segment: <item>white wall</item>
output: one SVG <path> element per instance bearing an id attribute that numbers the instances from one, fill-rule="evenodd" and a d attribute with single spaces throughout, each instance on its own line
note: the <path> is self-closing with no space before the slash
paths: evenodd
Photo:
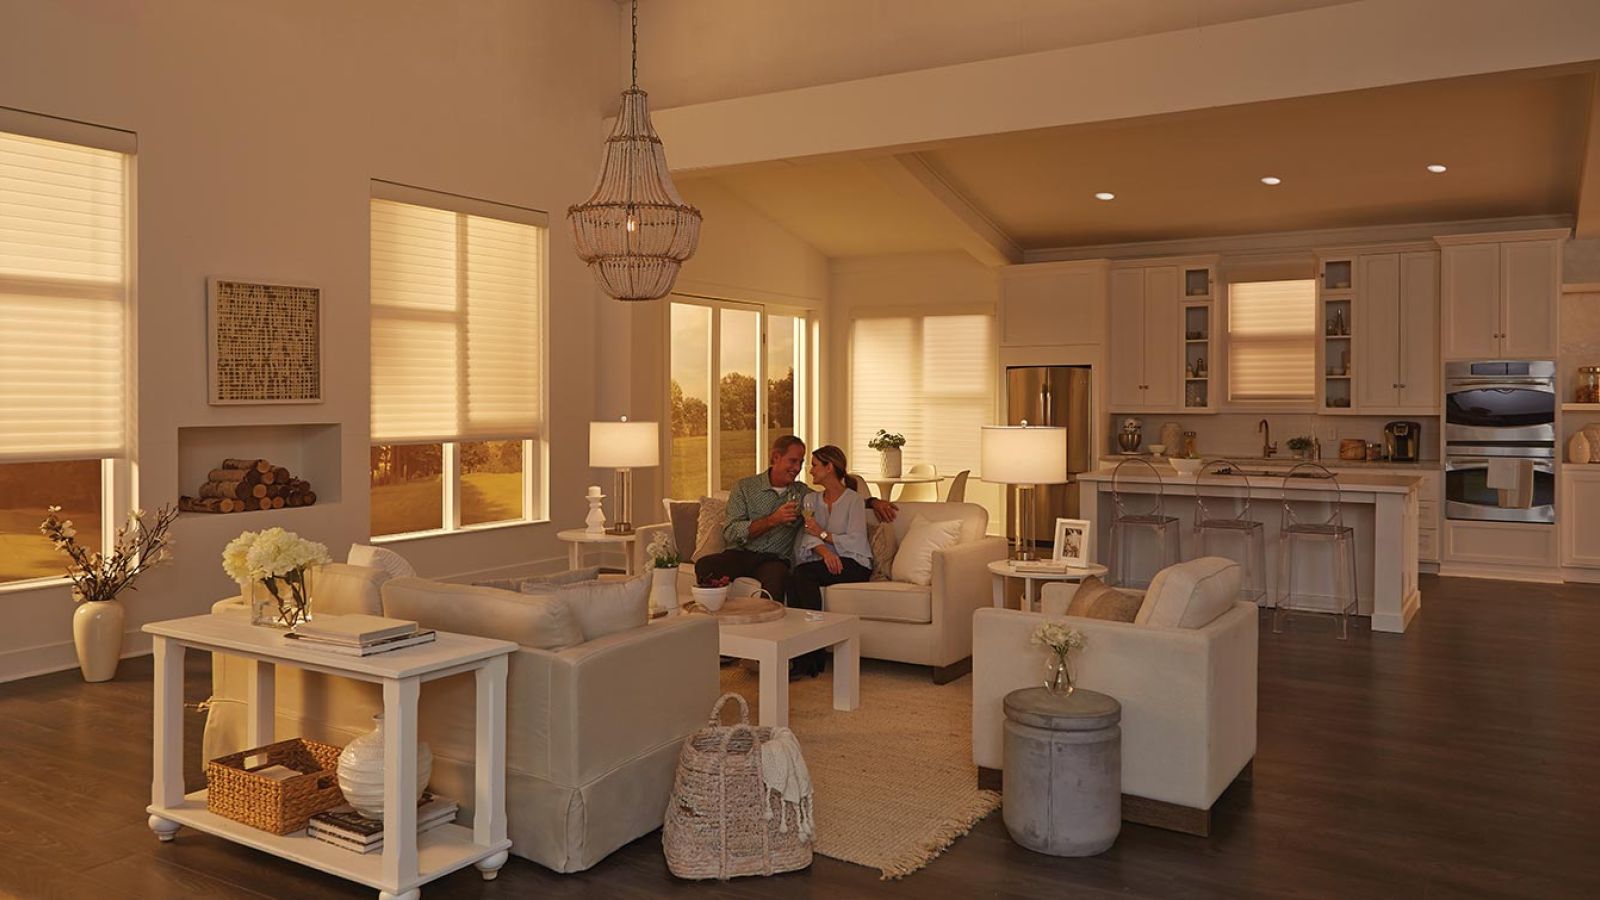
<path id="1" fill-rule="evenodd" d="M 341 427 L 341 501 L 311 508 L 235 516 L 185 517 L 176 528 L 176 564 L 147 574 L 128 599 L 129 650 L 147 646 L 136 633 L 143 622 L 200 612 L 231 588 L 218 564 L 221 546 L 238 531 L 277 524 L 326 543 L 337 558 L 368 532 L 368 179 L 379 178 L 551 211 L 550 372 L 561 380 L 549 397 L 551 523 L 395 545 L 427 575 L 454 576 L 562 557 L 554 530 L 582 522 L 587 422 L 595 407 L 594 302 L 589 275 L 575 257 L 561 214 L 588 194 L 600 156 L 603 115 L 612 114 L 619 89 L 618 10 L 612 3 L 506 0 L 442 3 L 168 0 L 158 3 L 0 1 L 0 105 L 137 132 L 138 486 L 141 504 L 152 509 L 197 486 L 177 483 L 176 444 L 179 427 L 336 421 Z M 216 274 L 307 282 L 324 288 L 325 402 L 314 406 L 211 407 L 205 403 L 204 282 Z M 0 678 L 71 665 L 70 602 L 64 588 L 1 594 L 7 627 L 0 636 Z"/>

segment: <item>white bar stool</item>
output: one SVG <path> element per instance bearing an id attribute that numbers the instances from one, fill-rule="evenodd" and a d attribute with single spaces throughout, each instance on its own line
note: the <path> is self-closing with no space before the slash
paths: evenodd
<path id="1" fill-rule="evenodd" d="M 1342 493 L 1335 475 L 1323 466 L 1315 463 L 1302 463 L 1292 468 L 1285 479 L 1283 494 L 1283 515 L 1280 535 L 1278 576 L 1280 582 L 1273 613 L 1273 633 L 1281 633 L 1283 624 L 1290 612 L 1311 612 L 1338 615 L 1340 624 L 1338 639 L 1347 640 L 1351 612 L 1359 609 L 1354 529 L 1344 524 L 1342 518 Z M 1332 595 L 1295 594 L 1295 570 L 1297 551 L 1331 544 L 1333 550 Z M 1322 521 L 1303 521 L 1295 511 L 1295 504 L 1328 503 L 1330 492 L 1332 496 L 1332 513 Z M 1297 477 L 1325 480 L 1333 486 L 1333 491 L 1296 491 L 1290 486 Z M 1312 598 L 1332 602 L 1332 609 L 1325 603 L 1311 603 Z"/>
<path id="2" fill-rule="evenodd" d="M 1113 471 L 1111 489 L 1115 513 L 1110 530 L 1111 584 L 1124 587 L 1147 587 L 1156 572 L 1182 561 L 1180 518 L 1164 514 L 1164 483 L 1158 470 L 1145 459 L 1128 459 L 1119 463 Z M 1119 486 L 1119 477 L 1125 477 L 1122 470 L 1131 465 L 1144 467 L 1155 480 L 1156 488 L 1153 507 L 1142 511 L 1128 508 L 1128 500 L 1133 495 L 1124 495 Z M 1132 538 L 1139 533 L 1148 533 L 1158 541 L 1161 563 L 1150 573 L 1135 573 L 1132 561 Z"/>
<path id="3" fill-rule="evenodd" d="M 1235 559 L 1242 567 L 1241 594 L 1259 605 L 1265 598 L 1265 548 L 1264 523 L 1250 518 L 1251 492 L 1248 477 L 1242 474 L 1227 474 L 1238 470 L 1230 460 L 1218 459 L 1204 465 L 1196 476 L 1196 511 L 1194 529 L 1199 556 L 1219 556 Z M 1243 542 L 1243 560 L 1227 552 L 1219 552 L 1214 546 L 1234 547 Z"/>

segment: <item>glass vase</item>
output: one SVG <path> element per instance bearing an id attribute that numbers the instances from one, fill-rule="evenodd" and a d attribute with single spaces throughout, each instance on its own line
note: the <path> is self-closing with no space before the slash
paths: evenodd
<path id="1" fill-rule="evenodd" d="M 312 592 L 314 577 L 314 569 L 307 567 L 281 575 L 250 582 L 241 586 L 250 609 L 252 625 L 287 629 L 312 618 Z"/>
<path id="2" fill-rule="evenodd" d="M 1061 697 L 1069 696 L 1074 692 L 1075 687 L 1068 656 L 1064 654 L 1053 656 L 1047 664 L 1047 676 L 1044 686 L 1050 693 Z"/>

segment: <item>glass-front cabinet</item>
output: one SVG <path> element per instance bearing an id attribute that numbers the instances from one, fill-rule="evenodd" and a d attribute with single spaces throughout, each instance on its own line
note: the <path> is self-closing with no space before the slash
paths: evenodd
<path id="1" fill-rule="evenodd" d="M 1353 388 L 1355 350 L 1354 343 L 1356 306 L 1354 299 L 1355 256 L 1342 254 L 1322 256 L 1319 260 L 1318 288 L 1319 332 L 1318 348 L 1319 382 L 1319 411 L 1332 414 L 1351 413 L 1355 404 Z"/>

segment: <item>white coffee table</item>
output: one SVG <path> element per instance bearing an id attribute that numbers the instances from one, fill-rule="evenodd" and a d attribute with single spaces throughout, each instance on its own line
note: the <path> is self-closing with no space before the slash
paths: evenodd
<path id="1" fill-rule="evenodd" d="M 833 708 L 847 712 L 859 708 L 859 665 L 860 653 L 859 620 L 856 616 L 836 613 L 812 613 L 821 619 L 808 621 L 806 610 L 789 609 L 783 619 L 756 624 L 720 626 L 720 651 L 722 655 L 758 661 L 759 667 L 759 725 L 788 726 L 788 661 L 806 653 L 833 646 Z"/>
<path id="2" fill-rule="evenodd" d="M 1027 611 L 1035 610 L 1037 603 L 1037 582 L 1063 581 L 1068 582 L 1079 582 L 1089 576 L 1104 576 L 1108 571 L 1107 567 L 1095 563 L 1080 567 L 1070 567 L 1063 572 L 1022 572 L 1015 570 L 1010 560 L 1000 560 L 987 564 L 993 578 L 993 588 L 992 605 L 997 608 L 1005 608 L 1005 578 L 1016 578 L 1024 580 L 1023 608 Z"/>
<path id="3" fill-rule="evenodd" d="M 471 864 L 487 879 L 493 879 L 509 857 L 505 800 L 505 707 L 508 658 L 519 646 L 512 642 L 441 632 L 433 642 L 366 657 L 345 656 L 286 641 L 281 630 L 250 625 L 246 617 L 210 614 L 146 624 L 142 629 L 154 637 L 154 764 L 148 825 L 162 841 L 170 841 L 183 825 L 378 889 L 380 900 L 417 900 L 421 885 Z M 386 818 L 382 851 L 363 855 L 331 845 L 299 831 L 279 836 L 209 812 L 204 789 L 184 795 L 182 698 L 185 649 L 189 648 L 250 658 L 247 742 L 250 748 L 272 743 L 275 717 L 275 666 L 279 664 L 381 684 L 384 701 L 385 808 L 399 813 Z M 416 829 L 416 804 L 403 786 L 415 786 L 417 774 L 417 705 L 422 682 L 471 671 L 476 680 L 473 820 L 471 826 L 444 824 L 419 835 Z"/>

